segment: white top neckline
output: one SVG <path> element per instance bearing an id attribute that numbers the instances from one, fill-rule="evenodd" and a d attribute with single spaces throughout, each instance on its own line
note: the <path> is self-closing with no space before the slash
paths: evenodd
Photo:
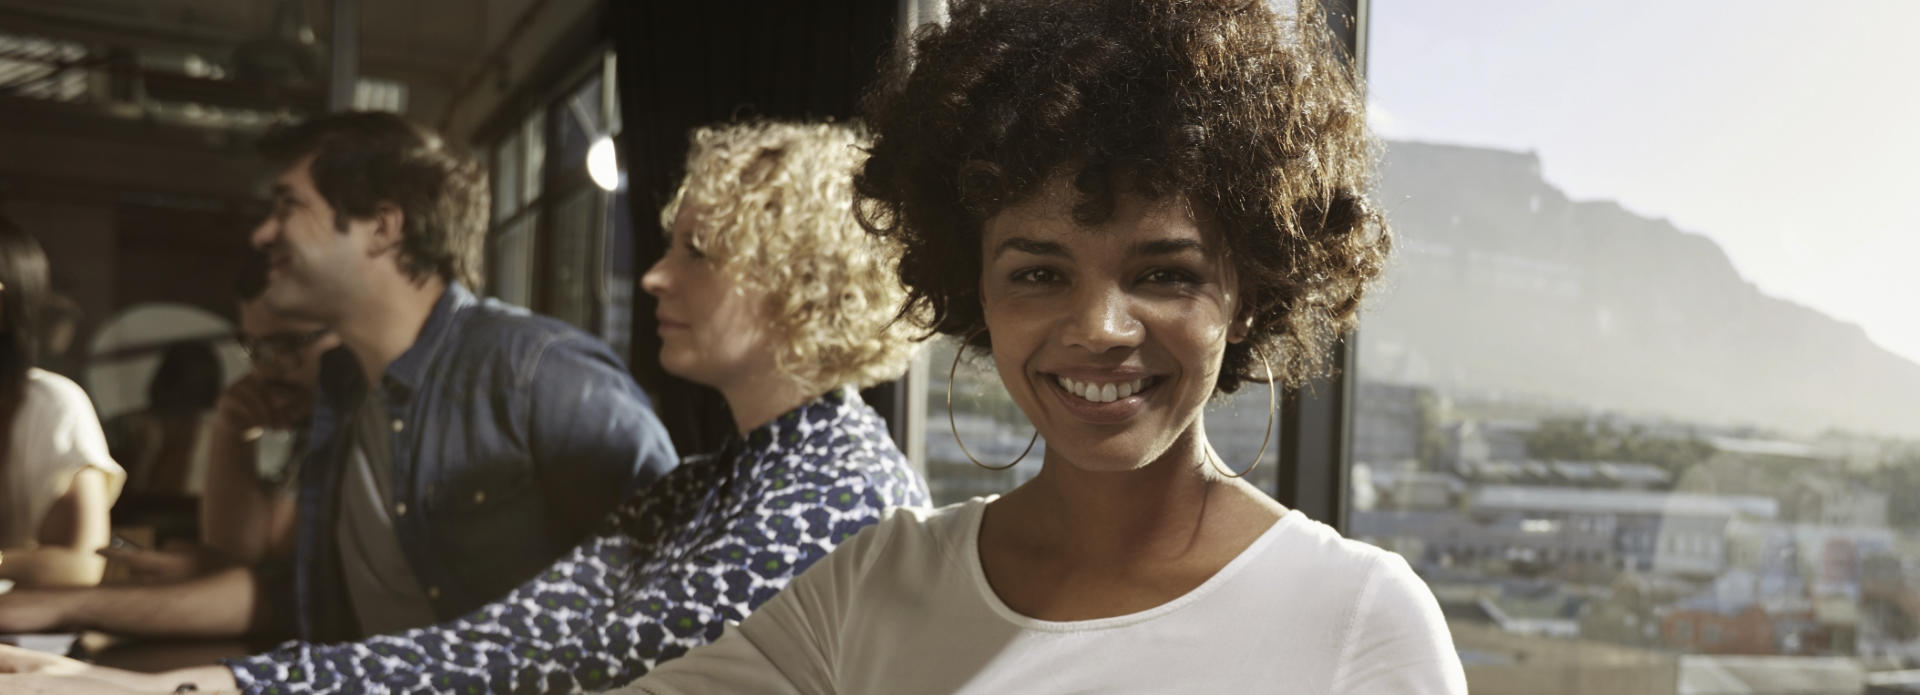
<path id="1" fill-rule="evenodd" d="M 1025 615 L 1006 605 L 993 589 L 985 574 L 979 548 L 979 537 L 986 507 L 1000 495 L 991 495 L 972 500 L 965 504 L 958 522 L 964 530 L 958 549 L 977 595 L 996 615 L 1021 629 L 1054 633 L 1090 632 L 1122 628 L 1150 621 L 1168 615 L 1204 598 L 1253 563 L 1275 539 L 1305 518 L 1291 507 L 1255 540 L 1204 582 L 1183 594 L 1160 605 L 1132 613 L 1096 619 L 1069 621 L 1044 620 Z"/>

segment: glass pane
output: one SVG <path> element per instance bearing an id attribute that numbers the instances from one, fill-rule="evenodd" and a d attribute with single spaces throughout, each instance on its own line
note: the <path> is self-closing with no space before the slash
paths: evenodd
<path id="1" fill-rule="evenodd" d="M 1206 408 L 1203 420 L 1208 439 L 1220 457 L 1215 464 L 1242 475 L 1257 488 L 1271 492 L 1278 489 L 1278 460 L 1280 439 L 1277 397 L 1281 394 L 1273 393 L 1275 400 L 1269 399 L 1270 389 L 1265 383 L 1243 385 L 1237 393 L 1216 398 Z M 1258 466 L 1253 465 L 1257 454 L 1259 458 Z"/>
<path id="2" fill-rule="evenodd" d="M 926 452 L 928 481 L 936 506 L 984 495 L 1002 493 L 1037 475 L 1045 450 L 1045 441 L 1035 441 L 1031 452 L 1014 467 L 998 472 L 970 463 L 966 451 L 986 465 L 1002 466 L 1018 458 L 1036 432 L 1005 390 L 988 358 L 969 355 L 961 360 L 952 385 L 952 423 L 948 418 L 948 376 L 959 340 L 944 337 L 928 342 L 929 377 Z"/>
<path id="3" fill-rule="evenodd" d="M 535 223 L 534 216 L 528 214 L 500 228 L 490 237 L 488 284 L 494 296 L 508 303 L 524 307 L 531 307 L 533 282 L 533 244 Z"/>
<path id="4" fill-rule="evenodd" d="M 603 317 L 602 336 L 618 355 L 625 359 L 630 358 L 634 294 L 635 290 L 633 237 L 628 195 L 623 188 L 609 196 L 606 227 L 606 271 L 605 288 L 607 301 Z"/>
<path id="5" fill-rule="evenodd" d="M 1849 2 L 1806 8 L 1766 3 L 1585 2 L 1541 4 L 1377 0 L 1370 7 L 1370 120 L 1386 139 L 1379 194 L 1397 235 L 1393 259 L 1361 327 L 1348 534 L 1400 552 L 1430 584 L 1444 607 L 1474 693 L 1865 692 L 1869 674 L 1882 685 L 1911 684 L 1920 661 L 1920 502 L 1920 441 L 1920 328 L 1910 306 L 1920 287 L 1907 267 L 1916 255 L 1912 162 L 1920 160 L 1920 101 L 1884 80 L 1894 65 L 1920 65 L 1920 49 L 1903 36 L 1920 18 L 1920 4 Z"/>
<path id="6" fill-rule="evenodd" d="M 604 65 L 605 83 L 615 85 L 611 98 L 607 100 L 609 117 L 609 124 L 607 130 L 610 134 L 617 134 L 623 130 L 623 124 L 620 98 L 619 100 L 617 72 L 618 61 L 614 53 L 610 52 L 606 55 Z"/>
<path id="7" fill-rule="evenodd" d="M 604 120 L 601 90 L 601 80 L 597 74 L 584 81 L 571 95 L 552 106 L 551 117 L 559 122 L 557 149 L 555 155 L 558 166 L 569 168 L 584 167 L 587 150 L 594 140 L 607 132 Z"/>
<path id="8" fill-rule="evenodd" d="M 600 197 L 598 189 L 583 189 L 563 199 L 554 212 L 549 270 L 551 281 L 547 285 L 551 302 L 544 312 L 590 332 L 597 332 L 594 324 L 597 296 L 592 287 L 599 277 L 597 266 L 602 262 L 599 250 L 600 232 L 604 217 L 600 209 Z"/>
<path id="9" fill-rule="evenodd" d="M 544 112 L 535 110 L 521 126 L 521 136 L 524 142 L 524 173 L 522 185 L 522 200 L 529 204 L 539 199 L 542 191 L 546 154 L 545 150 L 547 121 Z"/>
<path id="10" fill-rule="evenodd" d="M 493 208 L 493 218 L 497 223 L 512 216 L 520 207 L 522 153 L 519 133 L 515 132 L 499 142 L 493 150 L 491 176 Z"/>

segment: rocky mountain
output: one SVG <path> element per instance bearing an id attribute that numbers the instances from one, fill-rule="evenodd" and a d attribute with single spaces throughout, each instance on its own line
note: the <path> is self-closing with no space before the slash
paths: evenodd
<path id="1" fill-rule="evenodd" d="M 1795 303 L 1765 295 L 1740 275 L 1713 241 L 1604 201 L 1574 201 L 1543 180 L 1534 154 L 1412 142 L 1390 142 L 1383 163 L 1381 194 L 1397 236 L 1395 258 L 1362 326 L 1360 359 L 1363 379 L 1435 386 L 1441 392 L 1576 404 L 1598 409 L 1708 423 L 1749 424 L 1804 433 L 1835 428 L 1920 438 L 1920 366 L 1874 344 L 1861 329 Z"/>

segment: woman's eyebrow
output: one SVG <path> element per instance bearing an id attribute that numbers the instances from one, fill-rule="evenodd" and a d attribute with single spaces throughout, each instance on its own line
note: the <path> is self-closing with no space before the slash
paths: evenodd
<path id="1" fill-rule="evenodd" d="M 1043 241 L 1022 237 L 1012 237 L 1001 242 L 994 251 L 993 258 L 997 258 L 1004 253 L 1010 250 L 1034 255 L 1053 256 L 1070 259 L 1071 255 L 1063 245 L 1055 242 Z"/>
<path id="2" fill-rule="evenodd" d="M 1200 241 L 1191 239 L 1164 239 L 1141 242 L 1135 245 L 1131 251 L 1134 256 L 1155 256 L 1176 255 L 1190 252 L 1202 254 L 1206 253 L 1206 248 Z"/>

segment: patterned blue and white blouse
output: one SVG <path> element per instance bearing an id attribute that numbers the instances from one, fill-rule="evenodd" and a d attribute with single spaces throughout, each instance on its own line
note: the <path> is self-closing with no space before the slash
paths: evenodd
<path id="1" fill-rule="evenodd" d="M 603 690 L 634 680 L 657 664 L 720 637 L 725 622 L 739 621 L 786 586 L 791 579 L 863 527 L 876 523 L 889 506 L 927 506 L 927 490 L 890 439 L 885 422 L 849 388 L 841 388 L 783 415 L 715 455 L 691 458 L 623 505 L 598 532 L 540 575 L 501 598 L 456 621 L 351 643 L 325 645 L 291 642 L 263 655 L 226 661 L 245 693 L 271 695 L 357 692 L 434 693 L 559 693 Z"/>

